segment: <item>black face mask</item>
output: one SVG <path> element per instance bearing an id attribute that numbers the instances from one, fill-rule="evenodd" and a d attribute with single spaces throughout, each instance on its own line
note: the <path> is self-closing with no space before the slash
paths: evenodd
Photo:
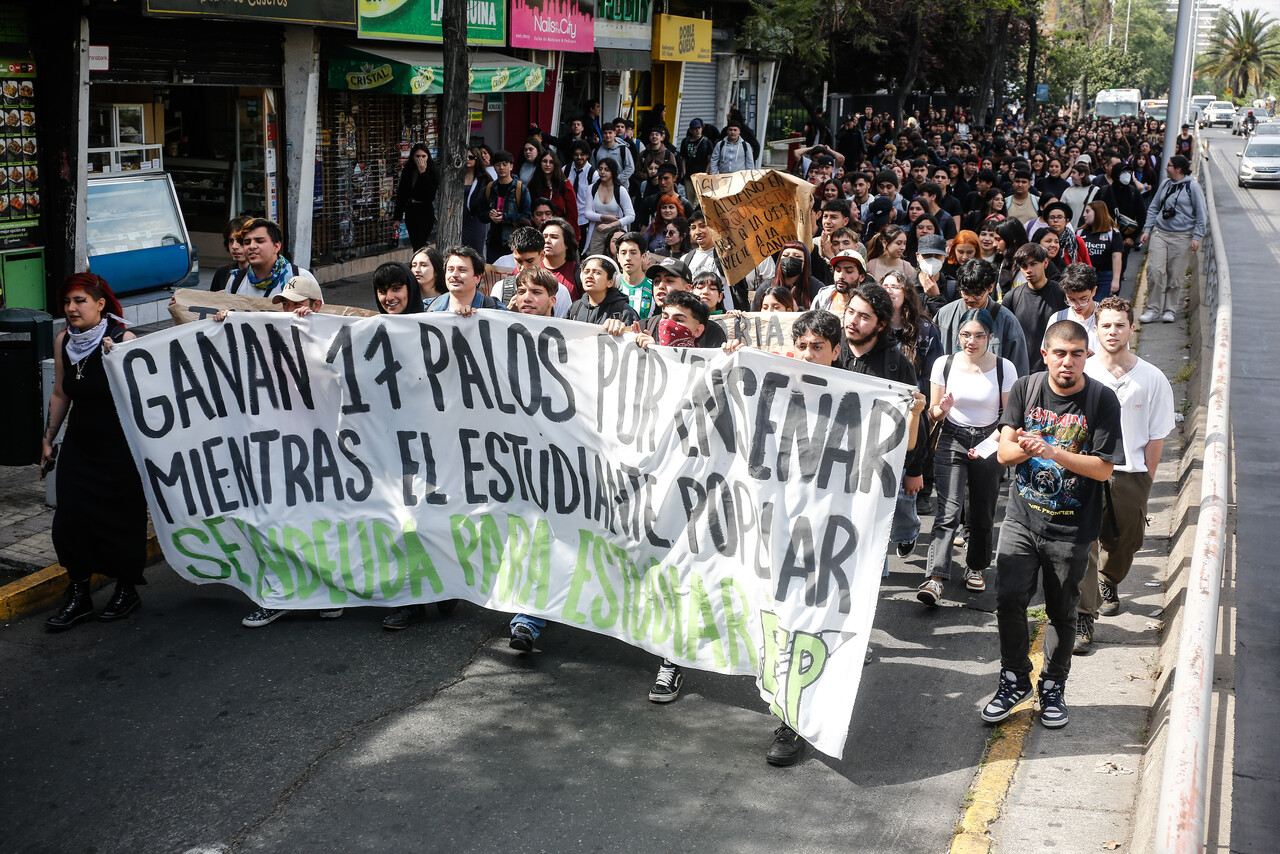
<path id="1" fill-rule="evenodd" d="M 784 276 L 790 277 L 800 275 L 803 271 L 803 260 L 789 256 L 781 259 L 780 268 Z"/>

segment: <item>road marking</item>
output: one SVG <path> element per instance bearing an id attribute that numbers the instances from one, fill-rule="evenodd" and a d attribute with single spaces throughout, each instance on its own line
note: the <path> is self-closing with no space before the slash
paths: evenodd
<path id="1" fill-rule="evenodd" d="M 1006 721 L 996 726 L 997 732 L 989 742 L 983 756 L 974 782 L 970 788 L 971 801 L 962 814 L 949 850 L 951 854 L 989 854 L 992 840 L 988 833 L 988 826 L 998 819 L 1031 730 L 1032 718 L 1031 701 L 1029 698 Z M 1046 621 L 1040 621 L 1037 635 L 1031 649 L 1032 671 L 1030 677 L 1034 685 L 1039 676 L 1043 661 L 1043 640 L 1046 629 Z"/>

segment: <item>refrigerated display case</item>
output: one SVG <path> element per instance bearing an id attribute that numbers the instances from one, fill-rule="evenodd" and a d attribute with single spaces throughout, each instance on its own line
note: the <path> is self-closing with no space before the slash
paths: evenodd
<path id="1" fill-rule="evenodd" d="M 86 233 L 90 270 L 106 279 L 118 295 L 174 285 L 187 277 L 191 267 L 190 240 L 172 181 L 167 173 L 103 178 L 89 182 L 87 196 Z"/>
<path id="2" fill-rule="evenodd" d="M 166 161 L 166 171 L 171 175 L 180 204 L 190 231 L 220 233 L 228 220 L 233 217 L 233 165 L 231 161 L 172 157 Z"/>
<path id="3" fill-rule="evenodd" d="M 91 176 L 109 175 L 118 173 L 158 171 L 162 169 L 162 144 L 146 144 L 147 108 L 141 104 L 93 104 L 89 107 L 87 169 Z"/>

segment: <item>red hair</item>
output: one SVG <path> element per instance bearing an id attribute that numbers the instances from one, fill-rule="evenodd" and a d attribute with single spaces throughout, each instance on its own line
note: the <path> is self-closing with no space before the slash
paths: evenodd
<path id="1" fill-rule="evenodd" d="M 69 293 L 74 290 L 81 289 L 85 291 L 95 300 L 101 299 L 105 301 L 104 313 L 110 313 L 122 318 L 124 312 L 117 298 L 105 279 L 95 274 L 86 272 L 73 275 L 64 280 L 58 299 L 60 305 L 64 303 Z"/>

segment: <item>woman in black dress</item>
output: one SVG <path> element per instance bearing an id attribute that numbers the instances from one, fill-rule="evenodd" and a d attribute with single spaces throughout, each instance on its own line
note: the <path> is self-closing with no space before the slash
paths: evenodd
<path id="1" fill-rule="evenodd" d="M 403 169 L 396 195 L 396 205 L 393 221 L 398 224 L 404 218 L 412 249 L 417 249 L 425 246 L 435 225 L 435 214 L 434 205 L 439 183 L 437 171 L 426 145 L 418 142 L 411 150 L 410 161 Z"/>
<path id="2" fill-rule="evenodd" d="M 94 572 L 116 578 L 115 595 L 97 616 L 100 621 L 120 620 L 141 603 L 134 587 L 145 582 L 147 508 L 141 481 L 117 415 L 103 363 L 103 355 L 113 344 L 136 337 L 123 329 L 119 303 L 105 280 L 88 272 L 69 277 L 62 287 L 62 304 L 68 327 L 55 341 L 55 381 L 49 404 L 49 419 L 43 441 L 43 460 L 47 465 L 53 458 L 52 442 L 65 418 L 68 422 L 56 469 L 58 502 L 52 525 L 52 538 L 60 564 L 66 568 L 70 582 L 65 604 L 45 623 L 49 631 L 61 631 L 96 615 L 90 594 L 90 576 Z"/>

